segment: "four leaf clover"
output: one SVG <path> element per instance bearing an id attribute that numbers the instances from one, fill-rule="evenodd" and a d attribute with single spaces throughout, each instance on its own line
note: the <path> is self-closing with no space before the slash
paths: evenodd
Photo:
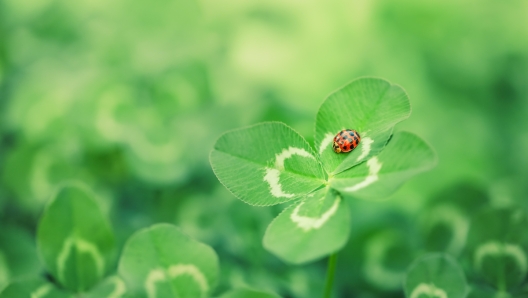
<path id="1" fill-rule="evenodd" d="M 414 175 L 432 168 L 436 162 L 436 154 L 420 137 L 408 132 L 393 132 L 394 126 L 409 116 L 411 110 L 407 95 L 403 89 L 384 80 L 375 78 L 359 78 L 333 93 L 324 101 L 317 114 L 315 129 L 315 148 L 311 147 L 303 137 L 287 125 L 277 122 L 267 122 L 225 133 L 218 139 L 210 156 L 211 165 L 217 177 L 233 194 L 246 203 L 257 206 L 267 206 L 293 201 L 269 226 L 264 236 L 264 247 L 284 260 L 293 263 L 308 262 L 339 250 L 346 244 L 351 225 L 349 210 L 344 202 L 344 198 L 383 199 L 390 195 L 403 183 Z M 356 129 L 362 137 L 358 147 L 351 152 L 338 154 L 332 150 L 333 137 L 342 129 Z"/>

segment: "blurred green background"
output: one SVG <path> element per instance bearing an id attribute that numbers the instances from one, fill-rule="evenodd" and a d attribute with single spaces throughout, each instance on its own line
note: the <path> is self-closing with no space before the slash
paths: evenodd
<path id="1" fill-rule="evenodd" d="M 439 154 L 439 165 L 432 171 L 415 178 L 385 202 L 350 201 L 353 226 L 350 242 L 339 255 L 335 297 L 402 297 L 401 273 L 420 252 L 440 247 L 456 255 L 465 244 L 439 240 L 424 231 L 433 224 L 434 205 L 445 200 L 460 206 L 461 213 L 469 218 L 475 206 L 528 208 L 528 2 L 520 0 L 502 1 L 409 0 L 307 1 L 198 1 L 160 0 L 152 2 L 84 0 L 0 0 L 0 290 L 11 280 L 42 273 L 42 266 L 36 255 L 34 238 L 37 222 L 43 207 L 59 183 L 70 178 L 86 182 L 99 196 L 100 204 L 112 221 L 120 248 L 133 232 L 156 222 L 177 223 L 187 234 L 212 246 L 220 257 L 222 277 L 215 293 L 243 285 L 274 291 L 285 297 L 317 297 L 322 290 L 325 273 L 325 260 L 297 267 L 285 264 L 263 249 L 261 241 L 266 226 L 283 207 L 259 208 L 246 205 L 227 192 L 211 171 L 207 157 L 217 137 L 226 130 L 263 121 L 284 121 L 312 142 L 316 110 L 328 94 L 358 76 L 379 76 L 402 86 L 409 94 L 413 112 L 397 129 L 413 131 L 429 142 Z"/>

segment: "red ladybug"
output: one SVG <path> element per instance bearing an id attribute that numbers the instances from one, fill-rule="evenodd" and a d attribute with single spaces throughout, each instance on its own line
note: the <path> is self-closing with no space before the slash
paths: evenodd
<path id="1" fill-rule="evenodd" d="M 344 153 L 349 152 L 356 148 L 361 140 L 360 136 L 356 130 L 345 129 L 337 133 L 333 140 L 333 148 L 334 152 L 339 153 L 343 152 Z"/>

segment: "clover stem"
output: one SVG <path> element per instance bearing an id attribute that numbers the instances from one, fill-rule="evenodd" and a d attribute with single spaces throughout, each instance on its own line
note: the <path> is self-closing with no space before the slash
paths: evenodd
<path id="1" fill-rule="evenodd" d="M 337 251 L 329 256 L 328 263 L 327 272 L 326 277 L 324 294 L 323 298 L 330 298 L 332 293 L 334 277 L 335 275 L 335 271 L 337 255 Z"/>

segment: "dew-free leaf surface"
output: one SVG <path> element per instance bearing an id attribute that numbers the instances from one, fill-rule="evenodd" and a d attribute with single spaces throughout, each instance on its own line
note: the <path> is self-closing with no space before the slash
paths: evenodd
<path id="1" fill-rule="evenodd" d="M 126 297 L 126 286 L 124 281 L 118 276 L 114 275 L 107 278 L 97 285 L 86 294 L 85 298 L 122 298 Z"/>
<path id="2" fill-rule="evenodd" d="M 255 298 L 281 298 L 278 295 L 260 291 L 249 289 L 236 289 L 224 294 L 217 298 L 250 298 L 248 297 Z"/>
<path id="3" fill-rule="evenodd" d="M 22 280 L 14 282 L 8 285 L 4 290 L 0 292 L 0 298 L 67 298 L 74 298 L 74 296 L 57 288 L 56 286 L 42 279 L 38 278 L 33 278 L 35 279 Z"/>
<path id="4" fill-rule="evenodd" d="M 315 148 L 321 156 L 322 162 L 327 172 L 334 174 L 341 172 L 365 160 L 381 151 L 391 134 L 393 126 L 408 117 L 411 110 L 407 95 L 403 89 L 382 79 L 374 78 L 361 78 L 353 81 L 330 95 L 324 102 L 317 113 L 315 133 Z M 341 129 L 354 129 L 361 135 L 361 141 L 358 147 L 348 154 L 334 154 L 332 147 L 333 138 Z"/>
<path id="5" fill-rule="evenodd" d="M 349 216 L 343 202 L 345 197 L 368 199 L 385 199 L 412 176 L 432 168 L 436 162 L 436 154 L 421 138 L 411 133 L 399 132 L 393 134 L 394 125 L 410 116 L 410 107 L 408 97 L 403 89 L 382 79 L 374 78 L 359 78 L 333 93 L 324 102 L 317 113 L 315 129 L 315 150 L 294 130 L 282 123 L 264 123 L 228 132 L 218 139 L 210 156 L 211 165 L 217 177 L 235 196 L 249 204 L 261 206 L 272 205 L 294 200 L 299 200 L 288 207 L 271 223 L 265 234 L 263 243 L 266 248 L 284 260 L 293 263 L 307 262 L 337 251 L 346 243 L 350 229 Z M 356 149 L 346 153 L 335 153 L 332 147 L 334 136 L 343 129 L 354 129 L 360 134 L 361 139 Z"/>
<path id="6" fill-rule="evenodd" d="M 307 195 L 301 200 L 288 207 L 270 224 L 264 236 L 263 243 L 265 248 L 283 259 L 293 263 L 301 263 L 319 258 L 338 250 L 346 244 L 350 229 L 350 220 L 348 207 L 339 194 L 327 187 Z"/>
<path id="7" fill-rule="evenodd" d="M 369 159 L 365 162 L 337 175 L 330 179 L 330 185 L 344 195 L 364 199 L 382 199 L 386 198 L 399 188 L 403 183 L 413 176 L 430 169 L 436 164 L 436 155 L 432 149 L 420 137 L 408 132 L 397 132 L 393 136 L 383 151 L 378 155 Z"/>
<path id="8" fill-rule="evenodd" d="M 234 130 L 226 133 L 218 139 L 210 156 L 211 164 L 215 173 L 220 181 L 236 196 L 247 203 L 254 205 L 272 205 L 292 200 L 312 191 L 323 184 L 324 174 L 317 157 L 303 137 L 285 124 L 272 122 L 259 124 L 250 127 Z"/>
<path id="9" fill-rule="evenodd" d="M 465 298 L 523 298 L 528 297 L 528 292 L 510 293 L 511 292 L 499 291 L 492 287 L 487 287 L 476 285 L 472 285 L 467 297 Z"/>
<path id="10" fill-rule="evenodd" d="M 528 271 L 528 236 L 525 229 L 528 225 L 528 218 L 521 208 L 505 208 L 503 209 L 487 209 L 476 215 L 472 222 L 468 238 L 468 257 L 476 273 L 483 279 L 492 286 L 500 290 L 505 291 L 517 285 L 525 278 Z"/>
<path id="11" fill-rule="evenodd" d="M 463 270 L 453 258 L 446 254 L 436 253 L 424 255 L 415 261 L 409 268 L 404 283 L 405 294 L 407 298 L 462 298 L 466 297 L 468 289 L 466 279 Z"/>
<path id="12" fill-rule="evenodd" d="M 104 277 L 111 264 L 114 253 L 114 237 L 108 221 L 101 211 L 94 198 L 94 194 L 81 184 L 69 183 L 60 188 L 45 210 L 38 225 L 37 238 L 38 249 L 47 268 L 57 281 L 66 288 L 76 292 L 88 290 Z"/>
<path id="13" fill-rule="evenodd" d="M 213 249 L 206 245 L 192 239 L 181 232 L 178 227 L 168 224 L 157 224 L 147 228 L 143 229 L 132 235 L 125 245 L 119 264 L 118 270 L 119 274 L 124 280 L 130 294 L 140 297 L 157 298 L 202 298 L 207 297 L 217 281 L 219 268 L 217 256 Z"/>

